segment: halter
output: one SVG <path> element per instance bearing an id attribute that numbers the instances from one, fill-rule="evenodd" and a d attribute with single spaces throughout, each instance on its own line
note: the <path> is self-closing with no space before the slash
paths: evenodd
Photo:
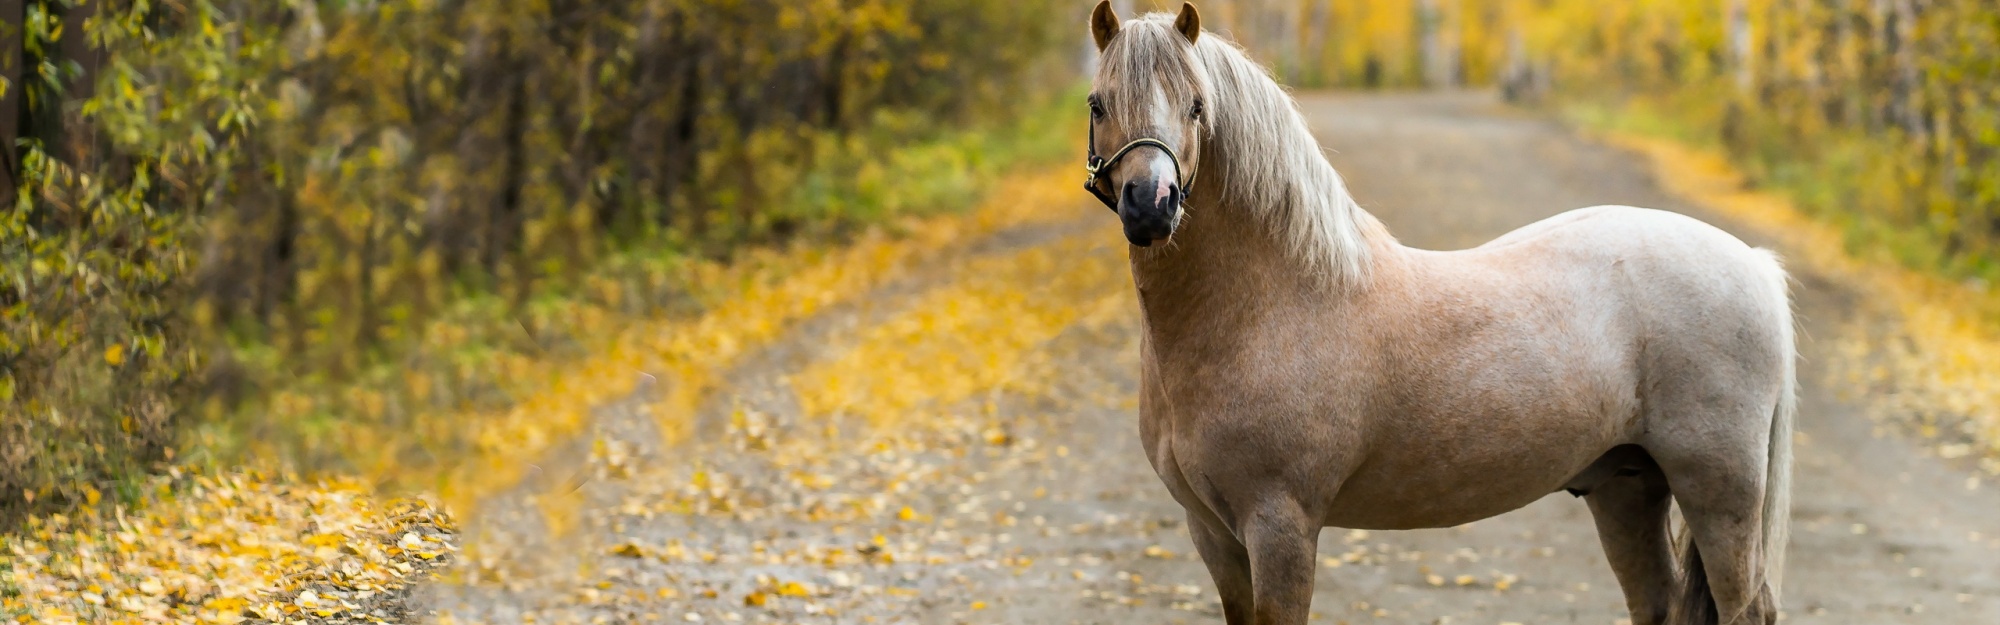
<path id="1" fill-rule="evenodd" d="M 1149 137 L 1136 139 L 1126 144 L 1107 159 L 1099 157 L 1095 152 L 1095 123 L 1089 127 L 1089 142 L 1087 149 L 1085 189 L 1115 213 L 1117 209 L 1117 199 L 1101 192 L 1097 186 L 1099 174 L 1105 172 L 1116 165 L 1119 161 L 1136 148 L 1148 146 L 1158 148 L 1168 157 L 1175 170 L 1175 182 L 1181 182 L 1181 163 L 1175 151 L 1163 141 Z M 1198 164 L 1195 169 L 1180 186 L 1179 200 L 1185 202 L 1198 171 Z"/>

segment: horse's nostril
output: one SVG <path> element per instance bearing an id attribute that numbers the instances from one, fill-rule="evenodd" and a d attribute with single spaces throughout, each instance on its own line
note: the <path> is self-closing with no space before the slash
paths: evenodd
<path id="1" fill-rule="evenodd" d="M 1123 196 L 1130 196 L 1137 188 L 1137 181 L 1128 181 L 1123 187 Z"/>

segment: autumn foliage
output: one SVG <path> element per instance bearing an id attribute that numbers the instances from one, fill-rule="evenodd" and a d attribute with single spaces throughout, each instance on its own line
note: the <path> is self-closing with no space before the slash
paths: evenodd
<path id="1" fill-rule="evenodd" d="M 535 302 L 576 293 L 585 272 L 615 258 L 638 286 L 599 293 L 630 309 L 673 307 L 675 258 L 725 256 L 742 247 L 805 236 L 842 237 L 866 223 L 969 203 L 995 164 L 1047 149 L 999 134 L 998 125 L 1073 79 L 1054 2 L 616 0 L 163 3 L 119 0 L 29 0 L 0 4 L 7 81 L 0 113 L 8 198 L 0 224 L 0 505 L 76 501 L 166 457 L 192 434 L 204 449 L 247 439 L 311 440 L 344 427 L 352 414 L 388 411 L 379 389 L 425 337 L 464 335 L 395 398 L 446 407 L 500 403 L 480 362 L 504 351 L 562 349 L 536 333 Z M 266 417 L 230 418 L 252 408 Z"/>

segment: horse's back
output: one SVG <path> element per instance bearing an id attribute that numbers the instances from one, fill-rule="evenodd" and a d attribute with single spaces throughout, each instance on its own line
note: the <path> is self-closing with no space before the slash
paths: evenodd
<path id="1" fill-rule="evenodd" d="M 1488 245 L 1530 244 L 1540 240 L 1554 262 L 1585 263 L 1589 269 L 1604 271 L 1606 290 L 1631 300 L 1640 316 L 1658 329 L 1697 329 L 1687 325 L 1719 321 L 1742 315 L 1757 326 L 1769 325 L 1774 309 L 1786 307 L 1785 274 L 1774 253 L 1751 246 L 1726 231 L 1698 219 L 1674 212 L 1625 206 L 1599 206 L 1572 210 L 1505 235 Z"/>
<path id="2" fill-rule="evenodd" d="M 1753 247 L 1713 225 L 1679 213 L 1621 206 L 1600 206 L 1570 211 L 1496 239 L 1490 246 L 1537 248 L 1551 262 L 1573 264 L 1594 275 L 1594 297 L 1614 298 L 1632 319 L 1633 342 L 1641 347 L 1634 356 L 1642 386 L 1658 393 L 1713 397 L 1719 387 L 1728 387 L 1736 396 L 1757 398 L 1759 404 L 1778 391 L 1780 363 L 1793 353 L 1786 274 L 1774 253 Z M 1660 401 L 1655 408 L 1682 409 L 1678 401 Z"/>
<path id="3" fill-rule="evenodd" d="M 1605 290 L 1646 303 L 1649 310 L 1673 312 L 1677 302 L 1710 310 L 1746 306 L 1761 310 L 1782 303 L 1782 292 L 1771 287 L 1783 285 L 1784 273 L 1774 253 L 1753 247 L 1718 227 L 1680 213 L 1625 206 L 1606 205 L 1575 209 L 1512 231 L 1478 248 L 1498 254 L 1528 258 L 1542 265 L 1562 264 L 1602 277 Z"/>

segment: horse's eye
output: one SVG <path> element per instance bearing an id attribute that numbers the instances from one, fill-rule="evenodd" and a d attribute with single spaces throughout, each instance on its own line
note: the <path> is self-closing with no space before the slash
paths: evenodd
<path id="1" fill-rule="evenodd" d="M 1103 109 L 1099 103 L 1093 101 L 1089 103 L 1090 114 L 1093 120 L 1101 120 L 1105 114 Z"/>
<path id="2" fill-rule="evenodd" d="M 1195 100 L 1190 110 L 1189 117 L 1192 119 L 1198 120 L 1202 118 L 1204 113 L 1204 106 L 1202 101 Z"/>

